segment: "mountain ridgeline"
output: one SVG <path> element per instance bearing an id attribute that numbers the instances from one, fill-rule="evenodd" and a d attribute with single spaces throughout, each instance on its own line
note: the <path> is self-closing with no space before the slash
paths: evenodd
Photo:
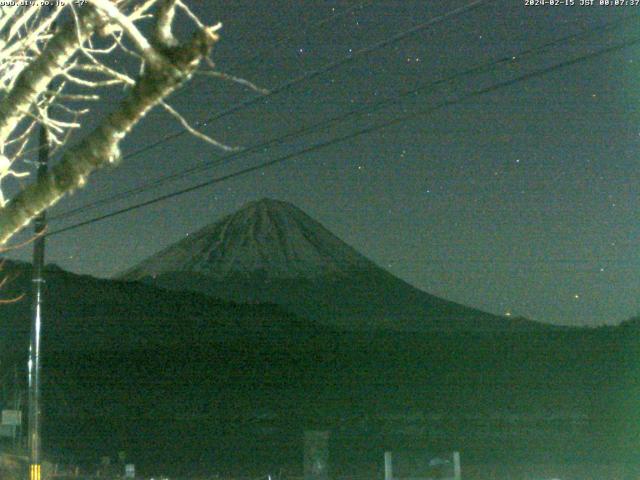
<path id="1" fill-rule="evenodd" d="M 170 291 L 141 283 L 94 279 L 51 267 L 47 269 L 43 329 L 44 444 L 48 455 L 61 461 L 98 462 L 100 457 L 124 450 L 146 475 L 218 472 L 255 476 L 282 468 L 299 476 L 303 429 L 324 429 L 332 431 L 334 467 L 347 473 L 380 466 L 381 448 L 419 445 L 440 451 L 463 450 L 466 462 L 542 461 L 553 457 L 554 461 L 633 461 L 637 452 L 638 422 L 628 422 L 640 409 L 637 379 L 640 344 L 638 321 L 603 329 L 471 330 L 404 332 L 395 330 L 343 331 L 300 318 L 273 304 L 240 304 L 220 301 L 199 293 Z M 5 299 L 27 294 L 24 299 L 1 306 L 0 353 L 6 395 L 15 364 L 24 380 L 28 340 L 30 265 L 6 262 L 3 272 L 14 280 L 2 291 Z"/>
<path id="2" fill-rule="evenodd" d="M 434 296 L 419 290 L 381 268 L 331 233 L 319 223 L 291 204 L 269 199 L 263 199 L 248 204 L 240 210 L 194 233 L 147 259 L 118 277 L 122 280 L 137 280 L 172 290 L 197 291 L 217 298 L 243 303 L 274 303 L 304 318 L 346 330 L 368 330 L 385 329 L 401 331 L 507 330 L 553 328 L 536 322 L 497 316 Z"/>
<path id="3" fill-rule="evenodd" d="M 548 461 L 640 462 L 638 455 L 640 388 L 637 383 L 640 352 L 640 320 L 600 329 L 569 329 L 490 315 L 419 291 L 375 265 L 292 205 L 263 199 L 169 247 L 112 281 L 77 275 L 55 267 L 47 267 L 43 324 L 44 443 L 47 454 L 61 461 L 94 463 L 123 449 L 144 476 L 224 473 L 254 477 L 279 470 L 300 476 L 303 429 L 331 430 L 333 468 L 348 475 L 380 467 L 383 449 L 418 445 L 441 451 L 462 450 L 465 462 Z M 25 297 L 0 306 L 0 367 L 4 380 L 1 402 L 11 404 L 7 380 L 17 365 L 23 380 L 28 345 L 31 265 L 6 261 L 1 274 L 12 280 L 1 289 L 2 299 Z"/>

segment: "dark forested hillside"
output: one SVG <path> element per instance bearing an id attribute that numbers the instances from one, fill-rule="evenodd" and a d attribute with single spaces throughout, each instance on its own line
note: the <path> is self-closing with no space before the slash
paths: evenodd
<path id="1" fill-rule="evenodd" d="M 556 458 L 562 460 L 633 459 L 636 454 L 637 422 L 631 421 L 638 413 L 637 360 L 640 356 L 640 337 L 634 321 L 616 328 L 524 331 L 471 331 L 404 333 L 395 331 L 341 332 L 295 317 L 272 305 L 224 303 L 199 294 L 164 291 L 147 285 L 81 277 L 54 268 L 48 270 L 46 313 L 43 334 L 45 445 L 50 455 L 62 454 L 90 463 L 124 448 L 143 470 L 180 473 L 171 458 L 181 457 L 180 468 L 233 471 L 239 468 L 259 474 L 274 468 L 300 468 L 302 430 L 311 428 L 331 430 L 336 468 L 376 463 L 381 451 L 390 445 L 419 444 L 442 450 L 460 449 L 467 460 Z M 2 365 L 9 369 L 13 360 L 25 364 L 29 309 L 27 300 L 2 306 Z M 28 265 L 10 265 L 4 272 L 20 275 L 4 293 L 13 296 L 28 287 Z"/>

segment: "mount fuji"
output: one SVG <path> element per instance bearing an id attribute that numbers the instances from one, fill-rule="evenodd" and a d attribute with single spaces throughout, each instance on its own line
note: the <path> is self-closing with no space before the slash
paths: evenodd
<path id="1" fill-rule="evenodd" d="M 302 317 L 346 330 L 368 330 L 387 329 L 401 331 L 499 330 L 541 328 L 543 324 L 525 320 L 497 316 L 443 299 L 417 289 L 383 269 L 348 245 L 294 205 L 279 200 L 264 199 L 247 204 L 238 211 L 192 234 L 147 259 L 119 276 L 119 280 L 140 281 L 172 290 L 198 291 L 221 299 L 244 303 L 275 303 Z"/>

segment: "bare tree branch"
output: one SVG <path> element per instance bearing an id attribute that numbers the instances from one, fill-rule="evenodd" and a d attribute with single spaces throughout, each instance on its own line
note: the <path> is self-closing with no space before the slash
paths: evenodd
<path id="1" fill-rule="evenodd" d="M 89 2 L 96 6 L 100 10 L 107 14 L 108 17 L 117 23 L 131 40 L 139 51 L 142 56 L 149 64 L 155 68 L 159 68 L 163 63 L 163 57 L 154 49 L 146 38 L 138 29 L 130 18 L 122 13 L 110 0 L 89 0 Z"/>
<path id="2" fill-rule="evenodd" d="M 41 93 L 47 90 L 49 84 L 55 77 L 64 71 L 65 65 L 79 48 L 78 39 L 74 28 L 62 28 L 53 36 L 42 53 L 20 73 L 13 87 L 5 97 L 0 100 L 0 144 L 5 143 L 24 116 L 31 108 Z M 80 19 L 79 33 L 83 38 L 100 25 L 100 18 L 92 9 L 84 9 Z"/>
<path id="3" fill-rule="evenodd" d="M 242 85 L 256 92 L 264 95 L 269 94 L 269 90 L 259 86 L 252 82 L 243 78 L 222 72 L 214 70 L 205 70 L 203 71 L 197 71 L 196 74 L 201 75 L 210 76 Z"/>
<path id="4" fill-rule="evenodd" d="M 170 48 L 175 47 L 178 43 L 172 32 L 172 25 L 175 14 L 176 0 L 165 0 L 161 3 L 158 15 L 154 35 L 156 43 L 165 48 Z"/>
<path id="5" fill-rule="evenodd" d="M 240 150 L 236 147 L 231 147 L 220 142 L 197 130 L 197 129 L 190 125 L 188 121 L 176 110 L 168 104 L 163 101 L 159 104 L 171 115 L 178 120 L 181 125 L 190 133 L 194 136 L 206 142 L 223 150 L 228 151 L 235 151 Z"/>
<path id="6" fill-rule="evenodd" d="M 0 210 L 0 244 L 3 244 L 40 212 L 56 203 L 65 195 L 84 185 L 89 175 L 96 170 L 119 160 L 119 143 L 151 108 L 158 104 L 185 81 L 190 78 L 202 59 L 208 55 L 213 45 L 218 39 L 216 32 L 220 28 L 220 24 L 199 30 L 189 43 L 164 52 L 161 56 L 162 69 L 149 65 L 118 109 L 112 113 L 91 133 L 86 136 L 77 146 L 67 149 L 62 158 L 41 180 L 25 188 Z"/>
<path id="7" fill-rule="evenodd" d="M 120 159 L 119 144 L 152 107 L 161 106 L 193 136 L 224 150 L 233 149 L 195 129 L 186 117 L 164 101 L 168 96 L 196 73 L 202 61 L 214 66 L 208 56 L 217 38 L 220 24 L 209 27 L 196 16 L 182 0 L 88 0 L 89 4 L 77 10 L 72 1 L 51 10 L 31 6 L 0 6 L 0 245 L 4 244 L 41 211 L 57 203 L 61 198 L 84 184 L 91 173 Z M 24 177 L 29 173 L 16 162 L 34 163 L 27 157 L 42 148 L 30 148 L 30 133 L 39 125 L 47 128 L 48 149 L 62 152 L 60 159 L 44 177 L 26 186 L 19 182 L 21 190 L 10 200 L 4 199 L 2 182 Z M 124 98 L 90 133 L 83 132 L 83 118 L 104 95 L 112 103 L 114 93 Z M 191 40 L 180 43 L 173 29 L 178 18 L 187 19 L 195 32 Z M 212 69 L 206 75 L 241 84 L 262 93 L 267 93 L 251 82 Z M 151 30 L 138 26 L 142 19 L 154 19 Z M 51 25 L 67 17 L 68 21 L 54 30 Z M 72 134 L 76 143 L 69 147 Z M 66 7 L 68 15 L 61 15 Z"/>

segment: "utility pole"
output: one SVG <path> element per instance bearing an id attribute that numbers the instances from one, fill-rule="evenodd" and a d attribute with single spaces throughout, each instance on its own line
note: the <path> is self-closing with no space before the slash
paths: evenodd
<path id="1" fill-rule="evenodd" d="M 35 237 L 33 253 L 32 286 L 32 317 L 28 367 L 28 386 L 29 390 L 28 401 L 28 425 L 29 433 L 28 437 L 30 454 L 29 480 L 41 480 L 41 357 L 41 331 L 44 278 L 46 210 L 35 218 Z M 41 125 L 39 133 L 39 148 L 37 177 L 39 181 L 48 171 L 49 148 L 48 133 L 46 125 Z"/>

